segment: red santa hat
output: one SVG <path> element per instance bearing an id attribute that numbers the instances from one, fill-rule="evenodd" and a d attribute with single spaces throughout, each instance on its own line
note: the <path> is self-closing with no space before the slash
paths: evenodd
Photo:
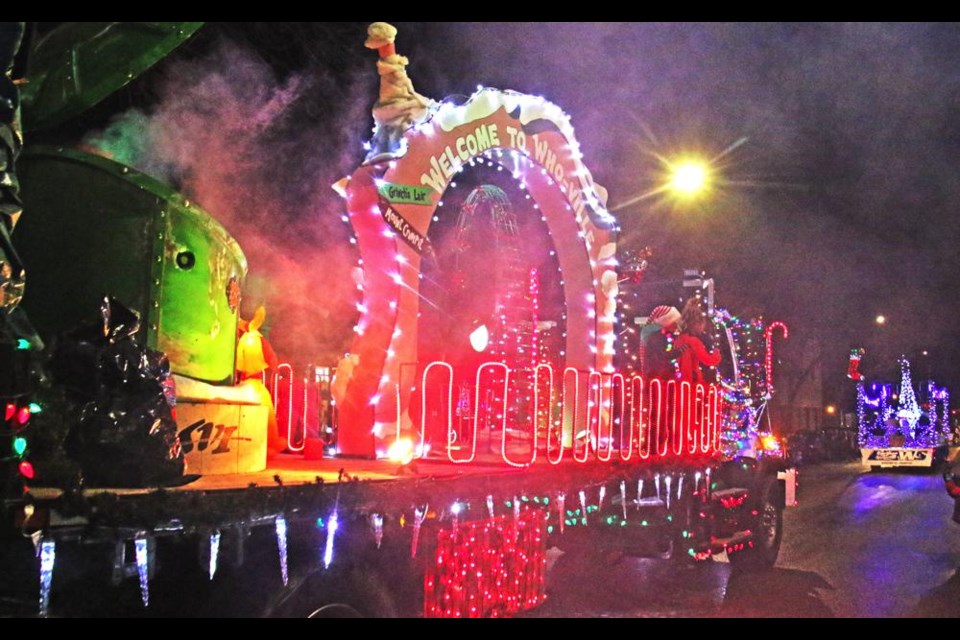
<path id="1" fill-rule="evenodd" d="M 657 306 L 651 313 L 649 317 L 650 322 L 655 323 L 664 328 L 668 327 L 679 322 L 682 316 L 679 310 L 674 307 L 668 306 Z"/>

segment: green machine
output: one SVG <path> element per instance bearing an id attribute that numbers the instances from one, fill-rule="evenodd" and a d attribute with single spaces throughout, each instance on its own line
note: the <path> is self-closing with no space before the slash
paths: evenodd
<path id="1" fill-rule="evenodd" d="M 30 146 L 31 133 L 60 125 L 99 102 L 160 60 L 197 30 L 203 23 L 66 23 L 39 41 L 31 63 L 28 90 L 23 93 L 27 145 L 17 167 L 26 211 L 14 237 L 27 271 L 27 292 L 22 303 L 42 336 L 48 339 L 90 318 L 103 294 L 111 295 L 142 315 L 141 344 L 167 353 L 174 373 L 210 383 L 233 383 L 240 291 L 247 269 L 244 253 L 226 230 L 211 216 L 162 183 L 123 164 L 67 147 Z"/>
<path id="2" fill-rule="evenodd" d="M 39 147 L 26 149 L 18 167 L 27 212 L 15 236 L 27 267 L 28 285 L 23 304 L 42 336 L 53 336 L 91 316 L 105 293 L 142 314 L 141 344 L 167 353 L 175 373 L 211 383 L 233 381 L 240 287 L 248 266 L 240 247 L 217 221 L 156 180 L 112 161 L 75 150 Z"/>

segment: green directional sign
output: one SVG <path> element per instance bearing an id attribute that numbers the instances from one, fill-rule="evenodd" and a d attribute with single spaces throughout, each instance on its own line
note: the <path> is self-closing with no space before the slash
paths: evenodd
<path id="1" fill-rule="evenodd" d="M 380 194 L 388 203 L 395 204 L 405 204 L 427 206 L 432 206 L 431 196 L 432 190 L 425 187 L 405 185 L 398 185 L 383 182 L 379 185 L 378 190 Z"/>

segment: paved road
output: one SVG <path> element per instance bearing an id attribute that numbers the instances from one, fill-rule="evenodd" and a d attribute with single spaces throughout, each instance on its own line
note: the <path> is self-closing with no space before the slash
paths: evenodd
<path id="1" fill-rule="evenodd" d="M 679 569 L 661 561 L 626 559 L 605 563 L 567 556 L 559 558 L 551 578 L 550 600 L 531 615 L 539 617 L 960 617 L 960 526 L 951 522 L 952 502 L 945 493 L 941 476 L 908 472 L 863 473 L 859 464 L 830 464 L 802 471 L 799 507 L 786 510 L 784 542 L 776 569 L 764 575 L 732 575 L 729 563 L 715 562 Z"/>

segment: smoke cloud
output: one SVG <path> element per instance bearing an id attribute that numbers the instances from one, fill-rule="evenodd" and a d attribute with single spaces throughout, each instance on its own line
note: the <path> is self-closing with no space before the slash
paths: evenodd
<path id="1" fill-rule="evenodd" d="M 354 99 L 351 88 L 341 86 L 321 69 L 305 70 L 282 79 L 251 49 L 224 41 L 201 59 L 176 61 L 167 66 L 159 86 L 160 101 L 148 110 L 134 110 L 119 116 L 105 131 L 89 136 L 87 143 L 174 186 L 223 224 L 244 249 L 250 268 L 244 292 L 243 315 L 249 318 L 260 303 L 266 305 L 268 336 L 281 357 L 299 364 L 310 362 L 332 363 L 349 346 L 356 315 L 357 292 L 349 273 L 359 256 L 351 250 L 349 229 L 341 220 L 345 207 L 330 185 L 350 172 L 362 155 L 360 131 L 370 118 L 360 112 L 360 105 L 371 101 Z M 311 118 L 318 104 L 329 113 L 322 119 Z"/>

